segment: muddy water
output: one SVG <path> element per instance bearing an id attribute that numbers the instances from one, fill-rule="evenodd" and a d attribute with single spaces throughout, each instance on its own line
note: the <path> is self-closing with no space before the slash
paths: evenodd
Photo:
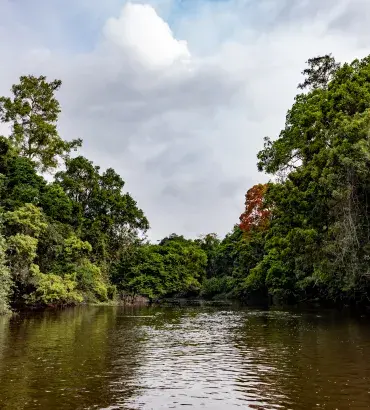
<path id="1" fill-rule="evenodd" d="M 22 315 L 11 318 L 0 318 L 0 409 L 61 409 L 201 409 L 370 409 L 370 322 L 364 318 L 351 318 L 334 312 L 310 312 L 264 311 L 230 308 L 189 307 L 185 308 L 152 308 L 86 307 L 61 311 Z"/>

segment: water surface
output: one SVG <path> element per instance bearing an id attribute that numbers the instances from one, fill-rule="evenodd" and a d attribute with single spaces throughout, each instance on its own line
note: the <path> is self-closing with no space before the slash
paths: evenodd
<path id="1" fill-rule="evenodd" d="M 93 409 L 213 409 L 370 409 L 370 322 L 364 318 L 350 318 L 338 313 L 263 311 L 245 309 L 200 307 L 170 308 L 81 307 L 62 311 L 35 313 L 8 318 L 0 318 L 0 409 L 58 409 L 62 410 Z"/>

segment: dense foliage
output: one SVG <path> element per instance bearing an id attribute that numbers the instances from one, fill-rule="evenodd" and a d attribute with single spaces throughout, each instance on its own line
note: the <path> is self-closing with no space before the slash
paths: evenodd
<path id="1" fill-rule="evenodd" d="M 70 152 L 81 145 L 81 140 L 66 141 L 61 138 L 57 129 L 57 122 L 60 109 L 55 93 L 61 85 L 60 81 L 47 82 L 45 77 L 20 77 L 20 83 L 12 87 L 13 96 L 0 98 L 0 120 L 10 126 L 10 136 L 0 138 L 0 204 L 1 210 L 0 243 L 0 312 L 6 312 L 10 305 L 51 305 L 79 303 L 85 301 L 107 301 L 115 296 L 116 291 L 110 280 L 110 274 L 113 265 L 133 243 L 140 243 L 140 237 L 148 227 L 148 221 L 130 194 L 123 192 L 124 182 L 112 168 L 101 173 L 98 167 L 81 155 L 71 159 Z M 52 182 L 47 182 L 40 172 L 58 170 Z"/>
<path id="2" fill-rule="evenodd" d="M 331 55 L 309 59 L 308 68 L 304 70 L 305 81 L 298 87 L 306 91 L 296 96 L 294 104 L 287 114 L 285 127 L 274 141 L 266 137 L 264 149 L 258 153 L 258 168 L 275 176 L 275 183 L 254 186 L 247 194 L 246 211 L 241 217 L 240 227 L 245 233 L 239 244 L 246 241 L 252 244 L 256 239 L 261 247 L 252 268 L 244 270 L 240 284 L 241 293 L 249 296 L 256 292 L 287 302 L 314 300 L 344 304 L 350 303 L 370 304 L 370 224 L 369 220 L 370 180 L 370 57 L 354 61 L 350 64 L 337 64 Z"/>
<path id="3" fill-rule="evenodd" d="M 208 234 L 194 240 L 173 234 L 156 244 L 144 240 L 149 223 L 130 194 L 123 192 L 124 181 L 112 168 L 102 171 L 85 157 L 69 155 L 81 145 L 81 140 L 65 141 L 59 136 L 57 124 L 60 107 L 54 95 L 61 85 L 60 81 L 47 82 L 45 77 L 21 77 L 20 83 L 12 87 L 13 96 L 0 98 L 0 121 L 10 124 L 11 134 L 0 139 L 0 313 L 8 311 L 10 306 L 74 304 L 86 301 L 107 301 L 117 296 L 138 295 L 154 300 L 166 296 L 232 297 L 250 301 L 272 301 L 295 302 L 313 300 L 335 303 L 358 303 L 368 305 L 370 298 L 370 57 L 347 64 L 338 64 L 331 55 L 308 59 L 308 66 L 303 72 L 305 79 L 291 109 L 287 113 L 285 127 L 274 141 L 266 137 L 263 149 L 258 154 L 258 169 L 274 176 L 272 183 L 254 185 L 246 194 L 245 210 L 231 232 L 222 240 L 215 234 Z M 49 183 L 41 174 L 46 171 L 55 171 L 53 180 Z"/>
<path id="4" fill-rule="evenodd" d="M 113 275 L 112 279 L 120 291 L 127 291 L 134 295 L 143 295 L 152 299 L 164 296 L 182 295 L 186 296 L 198 294 L 206 272 L 207 258 L 206 253 L 200 249 L 194 241 L 184 239 L 184 237 L 173 234 L 170 237 L 162 239 L 158 245 L 149 244 L 135 248 L 135 253 L 130 255 L 129 258 L 122 258 L 116 268 Z"/>

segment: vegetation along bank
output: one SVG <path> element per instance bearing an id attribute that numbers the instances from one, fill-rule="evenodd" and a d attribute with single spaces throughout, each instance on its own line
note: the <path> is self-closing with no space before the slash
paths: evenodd
<path id="1" fill-rule="evenodd" d="M 271 175 L 271 182 L 252 186 L 246 194 L 245 209 L 239 221 L 225 238 L 221 239 L 215 234 L 208 234 L 194 240 L 173 234 L 156 244 L 149 243 L 144 237 L 149 225 L 147 218 L 130 194 L 124 191 L 124 180 L 111 168 L 103 171 L 84 156 L 70 154 L 81 146 L 82 140 L 65 141 L 60 137 L 57 127 L 60 105 L 55 96 L 61 85 L 59 80 L 48 82 L 45 77 L 24 76 L 12 89 L 12 97 L 0 97 L 0 121 L 10 126 L 10 136 L 0 138 L 0 313 L 21 307 L 69 305 L 85 302 L 107 302 L 123 295 L 139 295 L 154 299 L 176 295 L 210 298 L 227 297 L 250 301 L 267 299 L 288 303 L 316 300 L 325 303 L 370 306 L 370 57 L 344 64 L 336 63 L 331 55 L 310 59 L 304 72 L 305 78 L 291 108 L 287 113 L 285 127 L 274 140 L 266 138 L 263 149 L 258 153 L 258 169 Z M 53 179 L 50 183 L 42 176 L 52 172 Z"/>

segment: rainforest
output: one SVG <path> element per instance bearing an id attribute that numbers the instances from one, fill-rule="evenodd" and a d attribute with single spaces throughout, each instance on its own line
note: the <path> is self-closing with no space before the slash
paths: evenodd
<path id="1" fill-rule="evenodd" d="M 111 168 L 104 170 L 78 153 L 82 140 L 65 140 L 59 135 L 57 124 L 61 109 L 56 95 L 62 84 L 60 80 L 50 80 L 43 76 L 23 76 L 11 89 L 11 97 L 0 97 L 0 121 L 10 128 L 9 135 L 0 138 L 0 314 L 23 308 L 74 305 L 84 303 L 107 303 L 140 296 L 154 301 L 169 297 L 230 298 L 252 304 L 256 301 L 287 304 L 313 302 L 325 305 L 345 305 L 370 306 L 370 56 L 347 63 L 338 63 L 331 54 L 309 59 L 303 72 L 304 80 L 286 117 L 285 126 L 277 137 L 266 138 L 256 159 L 262 183 L 246 188 L 245 210 L 223 239 L 213 232 L 197 238 L 188 239 L 178 234 L 172 234 L 153 245 L 145 236 L 150 223 L 132 195 L 125 191 L 125 181 Z"/>

